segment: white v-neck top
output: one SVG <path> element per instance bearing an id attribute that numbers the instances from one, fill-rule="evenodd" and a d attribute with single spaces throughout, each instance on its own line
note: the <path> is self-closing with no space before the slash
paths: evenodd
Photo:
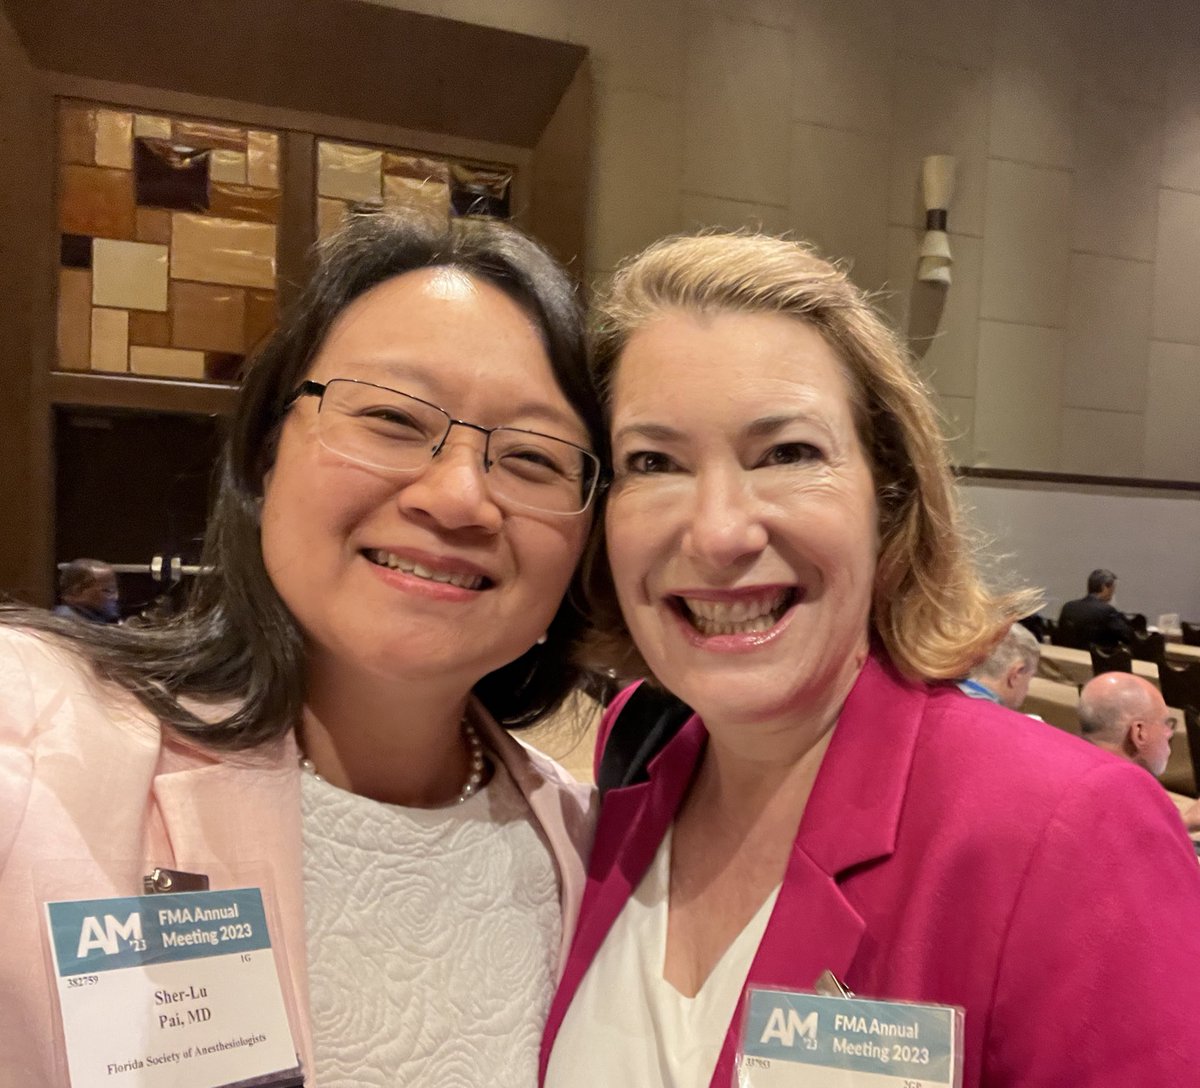
<path id="1" fill-rule="evenodd" d="M 549 1060 L 545 1088 L 701 1088 L 709 1084 L 750 968 L 778 895 L 778 885 L 719 960 L 695 997 L 685 997 L 664 978 L 672 833 L 668 830 L 647 873 L 623 908 L 586 973 L 566 1013 Z"/>

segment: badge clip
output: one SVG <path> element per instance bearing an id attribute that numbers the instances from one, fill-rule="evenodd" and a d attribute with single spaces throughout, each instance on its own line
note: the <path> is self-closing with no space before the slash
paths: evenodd
<path id="1" fill-rule="evenodd" d="M 151 873 L 143 877 L 143 890 L 146 895 L 203 891 L 209 890 L 210 883 L 207 875 L 173 870 L 157 867 Z"/>

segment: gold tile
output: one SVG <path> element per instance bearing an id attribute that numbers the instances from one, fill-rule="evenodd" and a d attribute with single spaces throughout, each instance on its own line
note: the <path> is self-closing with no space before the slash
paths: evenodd
<path id="1" fill-rule="evenodd" d="M 123 372 L 128 370 L 129 313 L 124 310 L 94 308 L 91 313 L 91 341 L 90 364 L 92 370 Z"/>
<path id="2" fill-rule="evenodd" d="M 171 343 L 171 320 L 168 313 L 157 313 L 142 311 L 132 311 L 130 315 L 129 338 L 131 345 L 163 347 L 169 347 Z"/>
<path id="3" fill-rule="evenodd" d="M 131 240 L 135 234 L 135 208 L 132 172 L 127 171 L 67 164 L 60 173 L 59 220 L 61 233 Z"/>
<path id="4" fill-rule="evenodd" d="M 146 208 L 138 207 L 136 211 L 136 241 L 163 244 L 170 244 L 171 213 L 163 209 Z"/>
<path id="5" fill-rule="evenodd" d="M 134 118 L 133 130 L 135 136 L 158 139 L 170 140 L 172 131 L 170 118 L 156 115 L 137 114 Z"/>
<path id="6" fill-rule="evenodd" d="M 323 239 L 331 234 L 338 228 L 348 215 L 347 205 L 343 201 L 321 197 L 318 200 L 318 239 Z"/>
<path id="7" fill-rule="evenodd" d="M 382 151 L 325 141 L 318 143 L 318 190 L 320 195 L 360 203 L 381 204 Z"/>
<path id="8" fill-rule="evenodd" d="M 96 113 L 96 165 L 125 170 L 132 170 L 132 114 L 127 112 L 99 109 Z"/>
<path id="9" fill-rule="evenodd" d="M 422 181 L 431 180 L 449 183 L 450 174 L 449 165 L 444 161 L 422 156 L 401 154 L 394 152 L 384 152 L 383 169 L 385 175 L 396 175 Z"/>
<path id="10" fill-rule="evenodd" d="M 199 148 L 224 148 L 232 150 L 246 150 L 246 130 L 207 122 L 176 120 L 174 124 L 174 142 L 190 147 Z"/>
<path id="11" fill-rule="evenodd" d="M 91 273 L 89 269 L 60 268 L 59 273 L 57 336 L 57 365 L 59 369 L 72 370 L 88 370 L 90 365 L 91 313 Z"/>
<path id="12" fill-rule="evenodd" d="M 262 188 L 278 189 L 279 185 L 278 171 L 279 151 L 279 138 L 277 134 L 255 130 L 250 130 L 247 135 L 247 153 L 248 157 L 247 180 L 250 185 Z"/>
<path id="13" fill-rule="evenodd" d="M 96 125 L 95 111 L 89 108 L 64 102 L 59 111 L 59 154 L 61 162 L 91 165 L 95 164 Z"/>
<path id="14" fill-rule="evenodd" d="M 211 152 L 210 157 L 209 173 L 210 181 L 230 183 L 242 185 L 246 184 L 247 168 L 247 153 L 243 151 L 236 151 L 223 148 L 216 148 Z"/>
<path id="15" fill-rule="evenodd" d="M 278 319 L 276 301 L 274 292 L 247 291 L 245 303 L 245 323 L 243 341 L 243 353 L 248 354 L 257 348 L 260 344 L 274 329 Z"/>
<path id="16" fill-rule="evenodd" d="M 96 239 L 93 244 L 93 304 L 98 306 L 163 312 L 167 310 L 168 292 L 168 247 L 154 244 L 103 239 Z"/>
<path id="17" fill-rule="evenodd" d="M 129 349 L 129 357 L 130 369 L 133 373 L 152 376 L 202 380 L 205 376 L 205 357 L 203 352 L 167 348 L 134 346 Z"/>
<path id="18" fill-rule="evenodd" d="M 276 228 L 271 225 L 177 212 L 172 218 L 171 277 L 177 279 L 275 289 Z"/>
<path id="19" fill-rule="evenodd" d="M 172 346 L 221 352 L 242 353 L 245 319 L 245 291 L 240 288 L 214 284 L 188 282 L 176 280 L 172 285 L 171 309 L 172 317 Z"/>
<path id="20" fill-rule="evenodd" d="M 279 190 L 258 189 L 247 186 L 212 182 L 209 188 L 209 214 L 218 217 L 268 223 L 278 223 L 280 195 Z"/>
<path id="21" fill-rule="evenodd" d="M 408 207 L 424 209 L 442 218 L 450 214 L 450 188 L 445 182 L 437 179 L 419 180 L 414 178 L 396 175 L 386 175 L 384 179 L 384 204 L 388 207 Z"/>

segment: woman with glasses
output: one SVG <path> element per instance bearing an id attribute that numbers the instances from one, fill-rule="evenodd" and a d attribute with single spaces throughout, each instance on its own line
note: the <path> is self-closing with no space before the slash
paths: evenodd
<path id="1" fill-rule="evenodd" d="M 535 1079 L 538 1038 L 577 910 L 590 827 L 590 794 L 508 733 L 556 709 L 579 678 L 570 653 L 583 624 L 569 593 L 588 534 L 606 441 L 586 364 L 580 312 L 568 277 L 536 244 L 502 222 L 468 219 L 437 223 L 382 214 L 357 218 L 323 246 L 316 276 L 246 377 L 224 457 L 205 553 L 210 567 L 186 613 L 161 628 L 86 631 L 30 610 L 9 610 L 0 629 L 0 913 L 9 928 L 0 968 L 0 1067 L 23 1083 L 58 1083 L 68 1068 L 43 946 L 42 903 L 135 896 L 144 890 L 261 889 L 300 1073 L 311 1084 L 529 1085 Z M 125 1009 L 155 1026 L 161 1009 Z"/>

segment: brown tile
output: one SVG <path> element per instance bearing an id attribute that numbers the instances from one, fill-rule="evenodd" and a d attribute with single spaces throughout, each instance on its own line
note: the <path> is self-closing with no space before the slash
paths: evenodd
<path id="1" fill-rule="evenodd" d="M 135 224 L 132 174 L 128 171 L 68 164 L 63 167 L 60 175 L 59 216 L 60 229 L 63 233 L 122 239 L 134 239 Z"/>
<path id="2" fill-rule="evenodd" d="M 205 376 L 210 380 L 231 383 L 237 383 L 241 379 L 245 363 L 245 357 L 235 353 L 218 353 L 208 352 L 205 358 Z"/>
<path id="3" fill-rule="evenodd" d="M 134 140 L 134 172 L 137 204 L 191 211 L 202 211 L 207 208 L 210 158 L 210 151 L 183 151 L 168 142 L 140 137 Z"/>
<path id="4" fill-rule="evenodd" d="M 143 311 L 131 311 L 129 319 L 129 339 L 131 345 L 159 347 L 169 347 L 171 343 L 171 322 L 168 314 Z"/>
<path id="5" fill-rule="evenodd" d="M 277 134 L 255 130 L 250 130 L 247 135 L 247 180 L 250 185 L 262 188 L 279 189 L 278 165 L 279 159 L 279 138 Z"/>
<path id="6" fill-rule="evenodd" d="M 273 225 L 178 213 L 172 217 L 171 276 L 176 279 L 226 284 L 275 290 L 276 229 Z"/>
<path id="7" fill-rule="evenodd" d="M 173 346 L 221 352 L 242 353 L 245 319 L 245 292 L 240 288 L 214 284 L 188 282 L 177 280 L 172 283 L 171 301 Z"/>
<path id="8" fill-rule="evenodd" d="M 86 370 L 90 368 L 91 317 L 91 273 L 88 269 L 60 268 L 59 275 L 57 338 L 57 365 L 59 369 L 72 370 Z"/>
<path id="9" fill-rule="evenodd" d="M 95 110 L 70 103 L 62 103 L 59 112 L 59 152 L 60 162 L 90 165 L 95 164 L 95 145 L 96 141 Z"/>
<path id="10" fill-rule="evenodd" d="M 132 169 L 132 135 L 133 117 L 131 113 L 104 109 L 98 109 L 96 113 L 96 165 L 126 170 Z"/>
<path id="11" fill-rule="evenodd" d="M 248 186 L 228 184 L 212 181 L 209 188 L 209 211 L 213 216 L 274 224 L 278 222 L 280 199 L 279 191 L 252 188 Z"/>
<path id="12" fill-rule="evenodd" d="M 171 220 L 171 214 L 168 210 L 138 207 L 136 211 L 136 239 L 141 242 L 164 244 L 168 244 L 170 240 Z"/>
<path id="13" fill-rule="evenodd" d="M 205 375 L 205 355 L 201 352 L 155 347 L 131 347 L 129 351 L 129 369 L 134 373 L 151 376 L 191 379 L 203 379 Z"/>
<path id="14" fill-rule="evenodd" d="M 113 372 L 124 372 L 128 370 L 129 313 L 124 310 L 93 308 L 91 312 L 91 335 L 90 368 L 94 370 Z"/>
<path id="15" fill-rule="evenodd" d="M 222 148 L 245 151 L 246 147 L 246 137 L 245 130 L 208 122 L 175 120 L 174 125 L 174 142 L 192 148 Z"/>
<path id="16" fill-rule="evenodd" d="M 275 293 L 251 290 L 246 292 L 245 307 L 245 322 L 243 338 L 243 350 L 247 355 L 254 351 L 260 344 L 275 328 L 278 319 Z"/>
<path id="17" fill-rule="evenodd" d="M 165 312 L 168 304 L 168 247 L 154 244 L 104 239 L 95 239 L 93 246 L 93 302 L 95 306 Z"/>

